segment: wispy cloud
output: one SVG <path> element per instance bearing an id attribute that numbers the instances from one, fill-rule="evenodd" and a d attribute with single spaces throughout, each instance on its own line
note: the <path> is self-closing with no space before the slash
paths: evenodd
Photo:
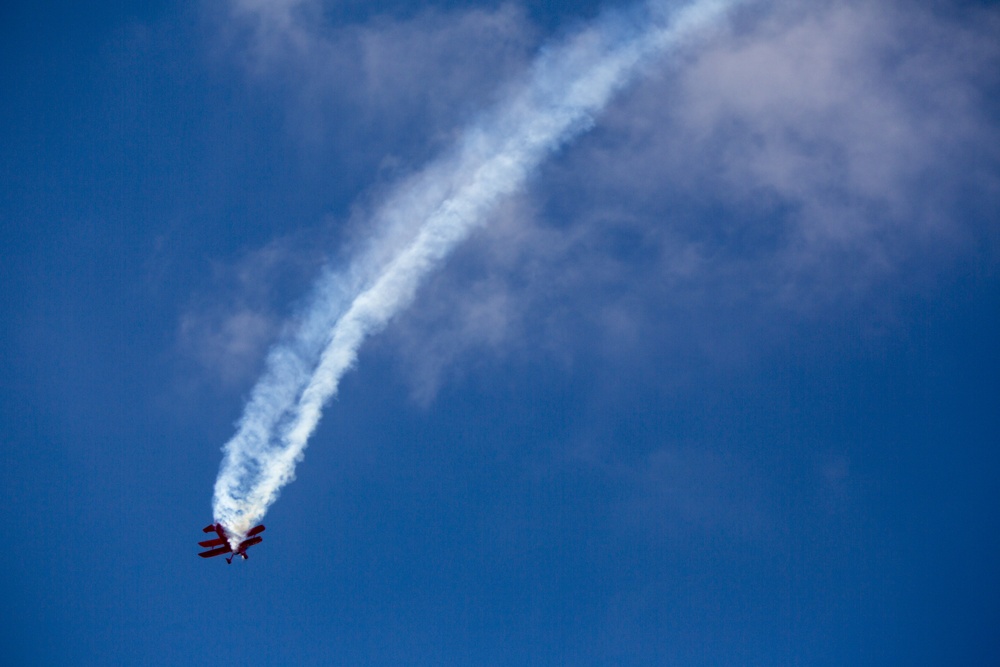
<path id="1" fill-rule="evenodd" d="M 208 376 L 228 387 L 246 385 L 260 372 L 262 359 L 267 349 L 282 333 L 286 318 L 295 310 L 295 301 L 287 302 L 289 293 L 299 295 L 305 292 L 329 255 L 319 242 L 329 235 L 323 228 L 306 228 L 275 239 L 260 248 L 249 250 L 230 261 L 214 260 L 211 265 L 211 280 L 186 306 L 180 319 L 177 335 L 178 349 L 199 364 Z"/>
<path id="2" fill-rule="evenodd" d="M 274 3 L 241 0 L 210 5 L 226 61 L 236 56 L 253 81 L 280 94 L 292 136 L 298 138 L 306 150 L 329 148 L 349 151 L 352 170 L 396 159 L 396 153 L 403 152 L 407 159 L 426 159 L 452 143 L 463 124 L 495 97 L 497 84 L 524 70 L 540 37 L 520 9 L 512 4 L 482 8 L 472 7 L 450 11 L 428 8 L 405 18 L 371 11 L 374 15 L 360 23 L 332 24 L 325 19 L 323 3 L 313 0 L 288 0 Z"/>

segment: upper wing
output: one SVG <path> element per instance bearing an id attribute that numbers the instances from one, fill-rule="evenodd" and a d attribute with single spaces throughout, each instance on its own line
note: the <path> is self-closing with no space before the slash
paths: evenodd
<path id="1" fill-rule="evenodd" d="M 249 538 L 259 534 L 265 530 L 265 525 L 259 525 L 249 531 L 245 537 Z"/>

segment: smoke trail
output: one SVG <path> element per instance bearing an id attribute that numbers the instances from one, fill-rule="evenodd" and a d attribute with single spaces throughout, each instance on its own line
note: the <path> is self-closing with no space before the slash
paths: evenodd
<path id="1" fill-rule="evenodd" d="M 379 232 L 343 272 L 328 271 L 319 279 L 301 323 L 269 352 L 264 373 L 253 390 L 234 437 L 227 443 L 214 494 L 214 518 L 232 531 L 236 540 L 263 517 L 283 486 L 294 478 L 294 471 L 328 400 L 336 393 L 341 376 L 355 363 L 360 345 L 369 336 L 382 330 L 393 316 L 410 303 L 420 282 L 450 251 L 484 221 L 500 200 L 521 188 L 529 175 L 547 155 L 592 125 L 594 117 L 624 85 L 630 82 L 647 62 L 718 22 L 736 0 L 695 0 L 678 9 L 653 0 L 630 14 L 607 15 L 589 28 L 543 53 L 533 66 L 526 81 L 508 94 L 505 101 L 466 130 L 453 150 L 398 186 L 377 211 L 371 226 Z"/>

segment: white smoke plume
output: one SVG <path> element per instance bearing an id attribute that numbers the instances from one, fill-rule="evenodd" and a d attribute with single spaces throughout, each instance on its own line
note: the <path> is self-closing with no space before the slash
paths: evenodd
<path id="1" fill-rule="evenodd" d="M 341 377 L 355 363 L 359 348 L 367 337 L 382 330 L 396 313 L 408 306 L 423 278 L 478 226 L 484 223 L 499 201 L 520 189 L 533 170 L 553 151 L 588 128 L 617 91 L 641 73 L 643 67 L 719 23 L 738 0 L 697 0 L 685 3 L 651 1 L 626 14 L 607 14 L 584 30 L 543 51 L 522 82 L 508 90 L 503 102 L 465 130 L 452 150 L 397 187 L 374 213 L 370 226 L 374 233 L 365 249 L 343 271 L 327 270 L 318 282 L 302 318 L 292 332 L 270 350 L 265 371 L 252 392 L 234 436 L 224 447 L 224 457 L 214 491 L 214 517 L 238 538 L 262 519 L 284 485 L 288 484 L 329 399 L 336 394 Z"/>

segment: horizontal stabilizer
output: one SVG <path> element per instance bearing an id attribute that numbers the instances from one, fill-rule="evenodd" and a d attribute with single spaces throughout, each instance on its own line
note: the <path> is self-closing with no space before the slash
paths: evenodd
<path id="1" fill-rule="evenodd" d="M 262 542 L 262 537 L 254 537 L 244 541 L 240 543 L 239 548 L 244 549 Z"/>
<path id="2" fill-rule="evenodd" d="M 213 547 L 220 546 L 226 544 L 226 540 L 222 538 L 218 538 L 211 540 L 204 541 L 197 543 L 202 547 Z"/>
<path id="3" fill-rule="evenodd" d="M 210 526 L 206 526 L 203 530 L 203 532 L 207 533 L 215 531 L 215 525 L 208 525 Z"/>
<path id="4" fill-rule="evenodd" d="M 248 532 L 246 537 L 252 537 L 259 534 L 265 530 L 265 525 L 259 525 Z"/>
<path id="5" fill-rule="evenodd" d="M 200 557 L 207 558 L 217 556 L 222 554 L 231 553 L 227 545 L 223 547 L 219 547 L 210 551 L 202 552 L 198 554 Z"/>

